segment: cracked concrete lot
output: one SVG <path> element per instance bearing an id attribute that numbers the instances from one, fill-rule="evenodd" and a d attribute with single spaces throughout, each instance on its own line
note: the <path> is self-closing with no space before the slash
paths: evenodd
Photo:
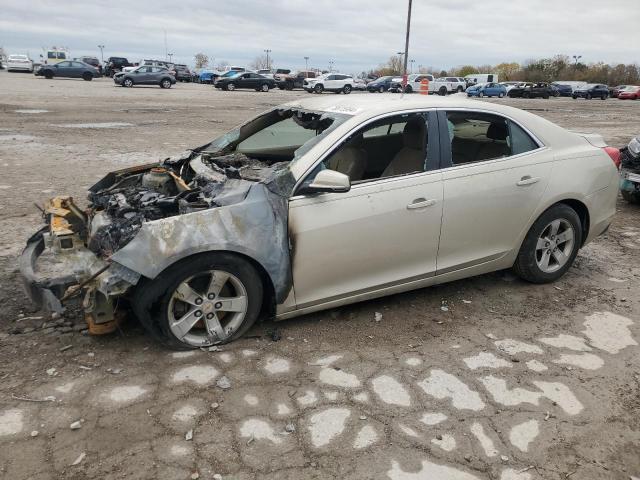
<path id="1" fill-rule="evenodd" d="M 156 345 L 133 320 L 125 323 L 119 333 L 104 337 L 85 337 L 76 309 L 52 322 L 33 309 L 20 289 L 16 260 L 25 240 L 40 224 L 34 205 L 55 193 L 69 193 L 82 203 L 86 187 L 110 170 L 168 156 L 201 144 L 256 113 L 304 92 L 220 92 L 206 85 L 179 85 L 167 91 L 156 88 L 117 89 L 110 81 L 47 80 L 0 71 L 0 419 L 0 478 L 23 479 L 290 479 L 495 480 L 638 479 L 640 475 L 640 210 L 621 202 L 611 230 L 581 251 L 573 268 L 559 282 L 549 285 L 528 285 L 505 271 L 280 322 L 258 324 L 241 340 L 213 351 L 170 352 Z M 633 101 L 503 100 L 507 104 L 531 109 L 565 127 L 601 133 L 611 145 L 622 146 L 639 131 L 640 109 Z"/>

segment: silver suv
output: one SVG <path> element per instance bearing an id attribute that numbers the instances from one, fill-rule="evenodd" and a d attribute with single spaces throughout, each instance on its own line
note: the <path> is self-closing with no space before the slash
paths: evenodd
<path id="1" fill-rule="evenodd" d="M 310 93 L 321 93 L 325 91 L 348 94 L 352 92 L 354 81 L 351 76 L 337 73 L 331 73 L 315 78 L 306 78 L 303 83 L 304 90 Z"/>

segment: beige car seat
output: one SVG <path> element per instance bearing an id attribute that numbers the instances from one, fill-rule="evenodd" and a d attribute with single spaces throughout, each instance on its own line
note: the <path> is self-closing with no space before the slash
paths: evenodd
<path id="1" fill-rule="evenodd" d="M 385 177 L 405 174 L 413 172 L 421 172 L 425 170 L 426 148 L 425 148 L 427 141 L 426 124 L 420 119 L 411 119 L 405 126 L 403 132 L 403 147 L 394 157 L 384 171 L 381 177 Z"/>

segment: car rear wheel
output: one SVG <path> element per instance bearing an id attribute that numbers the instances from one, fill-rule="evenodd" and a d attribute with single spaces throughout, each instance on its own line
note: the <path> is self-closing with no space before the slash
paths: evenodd
<path id="1" fill-rule="evenodd" d="M 445 96 L 447 94 L 447 90 L 444 86 L 439 89 L 439 93 L 441 96 Z"/>
<path id="2" fill-rule="evenodd" d="M 163 79 L 160 83 L 161 88 L 167 89 L 171 88 L 171 81 L 168 79 Z"/>
<path id="3" fill-rule="evenodd" d="M 605 100 L 609 97 L 605 94 L 602 94 L 601 99 L 601 100 Z"/>
<path id="4" fill-rule="evenodd" d="M 458 86 L 457 88 L 457 92 L 460 93 L 464 91 L 463 87 L 462 86 Z"/>
<path id="5" fill-rule="evenodd" d="M 412 93 L 413 91 L 413 90 L 411 85 L 407 85 L 405 88 L 405 93 Z"/>
<path id="6" fill-rule="evenodd" d="M 554 281 L 561 277 L 572 265 L 582 242 L 582 229 L 580 219 L 575 210 L 564 204 L 556 204 L 544 212 L 531 227 L 521 246 L 514 268 L 516 274 L 525 280 L 534 283 L 546 283 Z"/>
<path id="7" fill-rule="evenodd" d="M 323 85 L 319 84 L 317 85 L 315 85 L 313 91 L 318 94 L 322 93 L 324 89 Z"/>
<path id="8" fill-rule="evenodd" d="M 124 87 L 128 87 L 129 88 L 133 86 L 133 80 L 129 78 L 125 78 L 122 84 Z"/>
<path id="9" fill-rule="evenodd" d="M 271 89 L 270 88 L 268 84 L 263 84 L 261 87 L 261 91 L 263 92 L 267 92 Z"/>
<path id="10" fill-rule="evenodd" d="M 91 73 L 87 72 L 86 72 L 82 74 L 82 76 L 83 80 L 87 81 L 91 81 L 93 79 L 93 75 Z"/>
<path id="11" fill-rule="evenodd" d="M 504 97 L 504 93 L 500 92 L 498 95 L 499 98 L 503 98 Z"/>
<path id="12" fill-rule="evenodd" d="M 197 255 L 172 266 L 151 282 L 143 285 L 135 300 L 136 312 L 150 332 L 168 346 L 179 349 L 197 348 L 230 342 L 240 337 L 256 322 L 262 306 L 263 288 L 259 274 L 251 264 L 242 258 L 228 253 L 217 252 Z"/>

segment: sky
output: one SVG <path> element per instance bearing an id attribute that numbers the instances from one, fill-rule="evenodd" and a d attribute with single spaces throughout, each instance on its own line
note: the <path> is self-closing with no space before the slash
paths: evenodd
<path id="1" fill-rule="evenodd" d="M 193 54 L 203 52 L 216 64 L 222 61 L 246 67 L 266 49 L 271 50 L 272 66 L 295 69 L 305 67 L 304 55 L 309 57 L 309 66 L 326 69 L 332 59 L 335 70 L 354 74 L 374 68 L 404 48 L 407 0 L 128 0 L 1 0 L 0 5 L 0 44 L 7 53 L 28 53 L 37 60 L 43 47 L 68 46 L 72 56 L 91 55 L 100 58 L 99 44 L 105 45 L 104 56 L 126 56 L 131 62 L 146 58 L 165 59 L 165 52 L 173 53 L 173 62 L 194 65 Z M 640 0 L 537 0 L 533 2 L 514 0 L 413 0 L 409 58 L 414 60 L 413 66 L 448 68 L 465 64 L 480 65 L 548 57 L 558 54 L 582 55 L 582 62 L 640 63 Z"/>

